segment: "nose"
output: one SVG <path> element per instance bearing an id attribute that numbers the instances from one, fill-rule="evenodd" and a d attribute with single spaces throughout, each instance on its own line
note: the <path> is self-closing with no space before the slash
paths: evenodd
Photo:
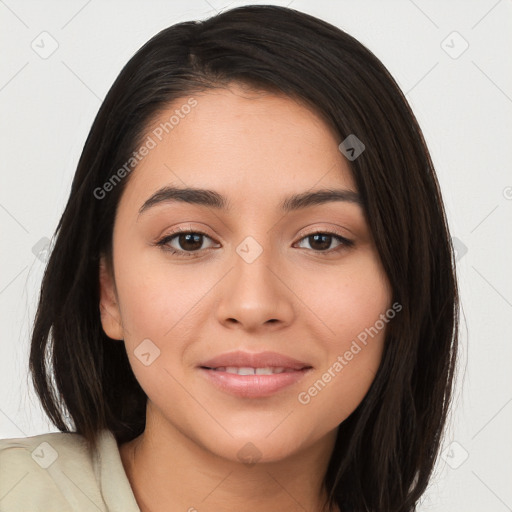
<path id="1" fill-rule="evenodd" d="M 293 301 L 294 295 L 289 282 L 290 278 L 268 248 L 263 250 L 252 262 L 240 247 L 238 252 L 233 255 L 233 267 L 217 291 L 219 296 L 216 313 L 218 321 L 226 327 L 241 329 L 247 332 L 272 331 L 281 329 L 292 322 L 295 314 Z"/>

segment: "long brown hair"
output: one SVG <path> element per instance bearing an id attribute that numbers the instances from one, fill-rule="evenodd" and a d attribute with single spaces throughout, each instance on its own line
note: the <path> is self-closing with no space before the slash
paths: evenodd
<path id="1" fill-rule="evenodd" d="M 130 440 L 144 432 L 146 396 L 132 373 L 123 343 L 110 340 L 102 330 L 99 308 L 99 255 L 110 255 L 116 209 L 129 174 L 101 198 L 98 193 L 139 145 L 148 122 L 171 101 L 191 93 L 238 82 L 268 91 L 279 91 L 311 106 L 335 129 L 341 142 L 352 133 L 365 143 L 365 151 L 350 164 L 376 246 L 393 291 L 393 298 L 403 309 L 388 327 L 383 356 L 375 381 L 358 407 L 341 425 L 325 479 L 331 505 L 336 504 L 344 511 L 412 512 L 426 488 L 437 457 L 451 399 L 458 340 L 458 296 L 450 238 L 439 186 L 423 135 L 403 93 L 380 61 L 364 46 L 345 32 L 319 19 L 292 9 L 273 6 L 247 6 L 229 10 L 201 22 L 184 22 L 165 29 L 148 41 L 124 67 L 104 100 L 88 136 L 73 181 L 68 203 L 57 227 L 54 247 L 45 270 L 32 338 L 30 364 L 34 385 L 49 417 L 61 431 L 81 433 L 94 447 L 99 430 L 110 429 L 120 443 Z"/>

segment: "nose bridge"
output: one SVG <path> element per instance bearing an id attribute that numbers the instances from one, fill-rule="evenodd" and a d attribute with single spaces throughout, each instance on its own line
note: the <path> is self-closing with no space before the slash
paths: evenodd
<path id="1" fill-rule="evenodd" d="M 288 323 L 293 312 L 292 306 L 287 288 L 278 277 L 279 267 L 275 259 L 276 250 L 270 246 L 270 237 L 261 236 L 262 242 L 251 236 L 247 236 L 235 248 L 232 263 L 232 269 L 224 287 L 217 313 L 221 322 L 231 322 L 235 321 L 248 329 L 254 329 L 264 324 L 270 320 Z"/>
<path id="2" fill-rule="evenodd" d="M 238 294 L 239 298 L 246 297 L 247 303 L 265 301 L 266 305 L 274 301 L 275 295 L 279 293 L 275 282 L 275 277 L 270 270 L 272 263 L 276 263 L 273 257 L 274 251 L 267 237 L 261 243 L 252 236 L 247 236 L 236 248 L 233 260 L 234 270 L 233 281 L 234 291 Z"/>

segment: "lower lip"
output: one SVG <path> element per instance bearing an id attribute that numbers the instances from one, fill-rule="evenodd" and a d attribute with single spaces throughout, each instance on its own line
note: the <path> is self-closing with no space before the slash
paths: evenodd
<path id="1" fill-rule="evenodd" d="M 233 374 L 221 371 L 200 368 L 201 372 L 210 382 L 223 391 L 236 396 L 248 398 L 255 398 L 271 396 L 281 390 L 296 383 L 303 378 L 305 374 L 309 372 L 311 368 L 289 372 L 284 372 L 279 374 L 263 375 L 243 375 Z"/>

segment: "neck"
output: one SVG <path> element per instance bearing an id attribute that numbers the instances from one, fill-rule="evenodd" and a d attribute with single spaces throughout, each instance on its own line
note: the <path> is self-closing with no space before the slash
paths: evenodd
<path id="1" fill-rule="evenodd" d="M 184 512 L 197 512 L 220 510 L 227 512 L 246 510 L 256 512 L 274 510 L 326 512 L 326 492 L 323 481 L 335 439 L 335 432 L 311 446 L 282 460 L 272 462 L 249 464 L 220 457 L 202 447 L 167 422 L 148 419 L 144 433 L 130 442 L 121 445 L 120 450 L 122 462 L 141 512 Z"/>

